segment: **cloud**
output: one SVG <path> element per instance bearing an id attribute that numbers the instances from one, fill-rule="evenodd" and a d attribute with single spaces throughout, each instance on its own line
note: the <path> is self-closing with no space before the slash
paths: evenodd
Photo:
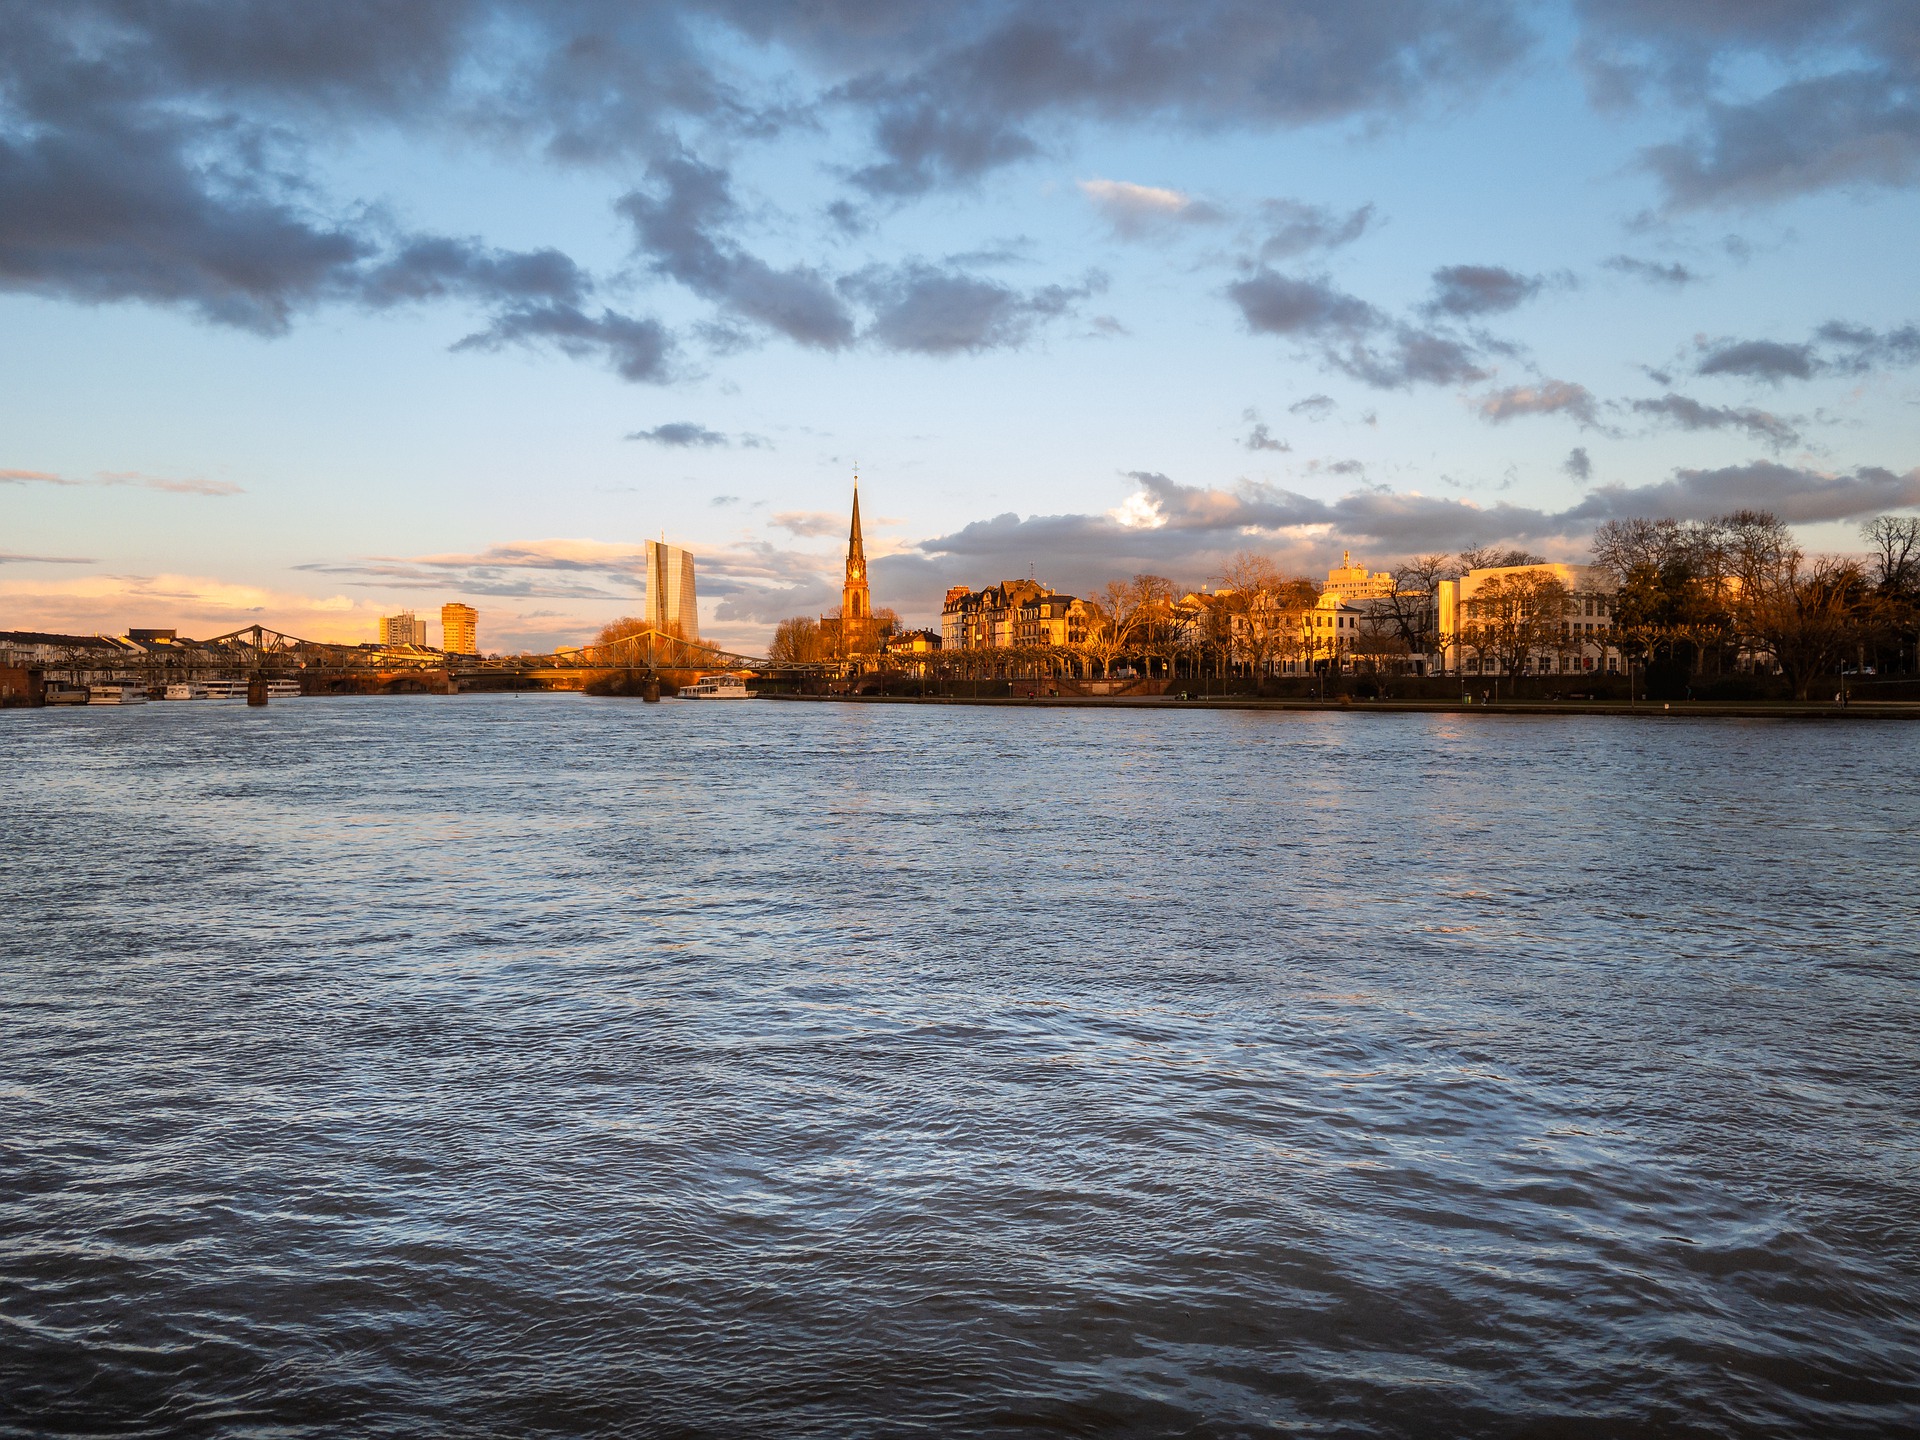
<path id="1" fill-rule="evenodd" d="M 1720 342 L 1709 348 L 1695 366 L 1695 374 L 1703 376 L 1731 375 L 1777 383 L 1789 378 L 1810 379 L 1823 367 L 1809 344 L 1791 344 L 1761 340 Z"/>
<path id="2" fill-rule="evenodd" d="M 862 336 L 886 350 L 940 356 L 1019 346 L 1026 341 L 1038 324 L 1069 314 L 1079 302 L 1105 289 L 1106 279 L 1095 271 L 1076 287 L 1050 285 L 1023 292 L 994 281 L 917 262 L 896 266 L 872 267 L 842 281 L 842 289 L 873 309 L 873 317 Z"/>
<path id="3" fill-rule="evenodd" d="M 1685 265 L 1677 262 L 1661 263 L 1621 254 L 1613 256 L 1602 262 L 1605 268 L 1649 283 L 1678 289 L 1699 281 L 1702 277 Z"/>
<path id="4" fill-rule="evenodd" d="M 693 422 L 668 422 L 656 426 L 651 429 L 632 432 L 623 437 L 630 441 L 643 441 L 674 448 L 708 448 L 729 445 L 729 441 L 726 435 Z"/>
<path id="5" fill-rule="evenodd" d="M 1247 450 L 1254 451 L 1288 452 L 1292 449 L 1291 445 L 1283 439 L 1273 437 L 1265 423 L 1256 423 L 1252 430 L 1242 443 Z"/>
<path id="6" fill-rule="evenodd" d="M 721 237 L 720 228 L 738 218 L 727 173 L 683 153 L 656 160 L 647 168 L 654 190 L 629 192 L 616 205 L 635 227 L 638 248 L 649 257 L 656 272 L 675 280 L 739 318 L 777 332 L 802 345 L 827 350 L 843 348 L 854 338 L 854 321 L 826 274 L 805 265 L 776 269 Z"/>
<path id="7" fill-rule="evenodd" d="M 1523 275 L 1499 266 L 1473 265 L 1453 265 L 1433 271 L 1434 296 L 1424 308 L 1430 313 L 1461 317 L 1468 317 L 1511 311 L 1538 293 L 1544 283 L 1541 277 Z"/>
<path id="8" fill-rule="evenodd" d="M 1585 387 L 1576 383 L 1547 379 L 1535 385 L 1520 385 L 1496 391 L 1480 399 L 1475 408 L 1484 420 L 1498 424 L 1520 416 L 1565 414 L 1571 416 L 1584 426 L 1597 425 L 1594 397 Z"/>
<path id="9" fill-rule="evenodd" d="M 148 475 L 139 471 L 99 472 L 89 478 L 72 478 L 49 472 L 14 469 L 0 470 L 0 484 L 46 484 L 64 488 L 83 487 L 136 487 L 167 493 L 206 496 L 231 496 L 245 493 L 242 487 L 228 482 L 189 478 L 183 479 Z"/>
<path id="10" fill-rule="evenodd" d="M 1593 467 L 1587 450 L 1583 447 L 1574 447 L 1561 467 L 1564 472 L 1576 480 L 1584 483 L 1591 478 Z"/>
<path id="11" fill-rule="evenodd" d="M 1176 190 L 1102 179 L 1078 181 L 1079 187 L 1119 237 L 1126 239 L 1140 239 L 1165 231 L 1169 224 L 1218 224 L 1226 217 L 1218 208 Z"/>
<path id="12" fill-rule="evenodd" d="M 1266 232 L 1258 248 L 1258 257 L 1263 262 L 1292 257 L 1319 249 L 1334 249 L 1357 240 L 1372 223 L 1374 207 L 1368 203 L 1342 215 L 1328 208 L 1286 199 L 1270 199 L 1261 204 L 1261 221 Z"/>
<path id="13" fill-rule="evenodd" d="M 1862 375 L 1879 369 L 1907 367 L 1920 362 L 1920 327 L 1910 323 L 1886 332 L 1847 322 L 1830 321 L 1818 327 L 1806 342 L 1726 339 L 1697 341 L 1698 356 L 1693 373 L 1703 376 L 1735 376 L 1778 385 L 1787 380 L 1809 380 L 1822 375 Z"/>
<path id="14" fill-rule="evenodd" d="M 98 562 L 90 558 L 47 556 L 0 552 L 0 564 L 92 565 Z"/>
<path id="15" fill-rule="evenodd" d="M 1634 106 L 1649 89 L 1692 117 L 1685 134 L 1643 150 L 1641 163 L 1661 184 L 1669 210 L 1765 204 L 1831 188 L 1910 185 L 1920 172 L 1920 48 L 1914 43 L 1913 12 L 1906 0 L 1836 0 L 1820 5 L 1720 3 L 1716 0 L 1677 0 L 1670 4 L 1613 4 L 1582 0 L 1578 54 L 1596 100 L 1613 107 Z M 1745 82 L 1735 90 L 1730 74 Z"/>
<path id="16" fill-rule="evenodd" d="M 1298 340 L 1316 352 L 1322 361 L 1375 388 L 1392 389 L 1421 384 L 1453 384 L 1486 378 L 1474 347 L 1450 335 L 1394 321 L 1369 303 L 1335 288 L 1324 278 L 1293 278 L 1263 267 L 1228 287 L 1227 294 L 1239 309 L 1250 330 Z"/>
<path id="17" fill-rule="evenodd" d="M 838 513 L 810 511 L 787 511 L 775 513 L 767 522 L 772 526 L 783 529 L 798 537 L 819 537 L 839 535 L 848 525 L 847 517 Z"/>
<path id="18" fill-rule="evenodd" d="M 1463 94 L 1514 64 L 1530 43 L 1527 29 L 1504 0 L 1376 0 L 1330 8 L 1304 0 L 1199 0 L 1197 7 L 1169 8 L 1152 0 L 1066 0 L 1050 5 L 977 3 L 944 6 L 935 25 L 920 7 L 865 6 L 838 23 L 811 18 L 808 50 L 860 68 L 836 93 L 841 101 L 870 116 L 879 157 L 852 178 L 873 193 L 897 196 L 976 179 L 990 169 L 1039 153 L 1035 129 L 1088 119 L 1266 130 L 1412 110 L 1434 96 Z"/>
<path id="19" fill-rule="evenodd" d="M 661 383 L 670 378 L 671 336 L 658 322 L 606 310 L 596 317 L 566 305 L 518 308 L 497 316 L 487 328 L 464 337 L 450 348 L 456 351 L 496 351 L 508 345 L 549 343 L 566 355 L 578 358 L 598 357 L 628 381 Z"/>
<path id="20" fill-rule="evenodd" d="M 1337 408 L 1337 402 L 1323 393 L 1315 393 L 1296 402 L 1289 406 L 1289 413 L 1303 416 L 1312 421 L 1323 420 Z"/>
<path id="21" fill-rule="evenodd" d="M 1328 501 L 1276 486 L 1244 481 L 1231 490 L 1184 486 L 1157 472 L 1131 472 L 1136 487 L 1123 503 L 1103 515 L 996 516 L 920 543 L 926 585 L 1024 574 L 1029 564 L 1046 564 L 1050 582 L 1089 591 L 1112 576 L 1149 568 L 1193 580 L 1218 571 L 1219 562 L 1241 548 L 1280 549 L 1286 553 L 1334 539 L 1374 545 L 1395 554 L 1451 550 L 1504 541 L 1579 539 L 1606 520 L 1640 516 L 1704 518 L 1746 507 L 1771 509 L 1792 524 L 1847 520 L 1920 504 L 1920 469 L 1900 474 L 1868 466 L 1849 473 L 1828 473 L 1760 461 L 1718 470 L 1678 470 L 1667 480 L 1639 486 L 1601 485 L 1570 507 L 1555 511 L 1365 487 Z M 1580 470 L 1586 452 L 1574 451 L 1568 468 Z M 902 581 L 923 572 L 903 565 Z"/>
<path id="22" fill-rule="evenodd" d="M 1800 437 L 1793 425 L 1775 414 L 1750 407 L 1722 407 L 1705 405 L 1688 397 L 1670 393 L 1654 399 L 1641 399 L 1631 402 L 1632 412 L 1663 418 L 1688 431 L 1738 429 L 1777 450 L 1796 444 Z"/>

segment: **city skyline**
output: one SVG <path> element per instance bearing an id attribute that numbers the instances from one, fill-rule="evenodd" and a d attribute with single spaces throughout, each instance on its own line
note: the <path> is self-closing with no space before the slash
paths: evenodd
<path id="1" fill-rule="evenodd" d="M 936 623 L 944 590 L 1029 574 L 1075 594 L 1138 568 L 1204 584 L 1242 547 L 1315 575 L 1346 548 L 1374 563 L 1503 540 L 1578 563 L 1594 524 L 1626 514 L 1716 515 L 1749 503 L 1779 510 L 1812 549 L 1858 550 L 1857 521 L 1920 502 L 1920 334 L 1906 239 L 1920 218 L 1910 14 L 1891 3 L 1834 4 L 1810 18 L 1687 3 L 1652 10 L 1477 2 L 1464 6 L 1353 7 L 1302 29 L 1288 7 L 1207 6 L 1181 25 L 1154 9 L 877 8 L 863 18 L 747 21 L 726 7 L 599 12 L 462 6 L 340 38 L 292 14 L 225 46 L 219 5 L 132 20 L 103 4 L 24 14 L 0 63 L 0 82 L 23 126 L 0 137 L 0 516 L 0 619 L 21 629 L 226 631 L 265 618 L 318 640 L 372 638 L 380 617 L 457 596 L 486 612 L 490 648 L 550 650 L 643 603 L 647 537 L 666 528 L 699 564 L 704 635 L 757 650 L 782 616 L 822 613 L 840 591 L 846 486 L 857 458 L 868 479 L 867 550 L 875 599 L 915 625 Z M 1013 60 L 1023 45 L 1052 58 L 1026 79 Z"/>

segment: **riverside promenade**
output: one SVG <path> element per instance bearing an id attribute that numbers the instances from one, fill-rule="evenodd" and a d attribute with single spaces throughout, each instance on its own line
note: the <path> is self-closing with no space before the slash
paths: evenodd
<path id="1" fill-rule="evenodd" d="M 1477 701 L 1333 699 L 1325 700 L 1236 697 L 1099 696 L 995 697 L 768 694 L 762 698 L 791 702 L 880 705 L 1155 710 L 1243 710 L 1365 713 L 1408 713 L 1527 716 L 1576 716 L 1597 715 L 1652 719 L 1701 718 L 1828 720 L 1920 720 L 1920 701 L 1851 701 L 1843 706 L 1830 701 L 1673 702 L 1563 701 Z"/>

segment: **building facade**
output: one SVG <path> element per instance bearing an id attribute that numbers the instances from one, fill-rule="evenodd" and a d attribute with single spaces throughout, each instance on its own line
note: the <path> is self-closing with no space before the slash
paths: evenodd
<path id="1" fill-rule="evenodd" d="M 403 610 L 396 616 L 382 617 L 379 622 L 379 643 L 383 646 L 408 646 L 427 647 L 430 643 L 427 622 L 418 618 L 412 610 Z"/>
<path id="2" fill-rule="evenodd" d="M 1343 551 L 1342 564 L 1329 570 L 1323 593 L 1347 600 L 1367 600 L 1383 598 L 1393 593 L 1395 582 L 1390 572 L 1369 572 L 1364 565 L 1356 566 L 1352 564 L 1350 552 Z"/>
<path id="3" fill-rule="evenodd" d="M 1438 586 L 1436 617 L 1440 664 L 1447 673 L 1470 675 L 1614 673 L 1620 669 L 1621 657 L 1613 639 L 1614 594 L 1608 573 L 1596 566 L 1547 563 L 1474 570 Z M 1523 585 L 1547 579 L 1558 583 L 1553 613 L 1545 613 L 1540 604 L 1525 604 Z"/>
<path id="4" fill-rule="evenodd" d="M 1031 579 L 1003 581 L 976 592 L 962 586 L 948 590 L 943 606 L 941 639 L 943 651 L 1008 648 L 1018 645 L 1021 607 L 1055 595 L 1049 588 Z"/>
<path id="5" fill-rule="evenodd" d="M 447 654 L 477 655 L 479 651 L 477 639 L 477 610 L 460 602 L 449 602 L 441 607 L 443 643 L 442 648 Z"/>
<path id="6" fill-rule="evenodd" d="M 646 546 L 646 582 L 644 619 L 648 627 L 696 643 L 700 638 L 698 623 L 694 557 L 688 551 L 661 541 L 647 541 Z"/>

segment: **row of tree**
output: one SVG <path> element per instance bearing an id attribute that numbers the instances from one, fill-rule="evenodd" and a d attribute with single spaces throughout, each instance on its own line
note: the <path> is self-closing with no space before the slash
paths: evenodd
<path id="1" fill-rule="evenodd" d="M 1736 669 L 1777 668 L 1801 699 L 1809 695 L 1815 683 L 1846 669 L 1912 674 L 1920 646 L 1920 517 L 1880 516 L 1863 526 L 1869 557 L 1808 556 L 1777 517 L 1765 511 L 1741 511 L 1704 522 L 1638 519 L 1606 523 L 1596 534 L 1593 553 L 1613 582 L 1616 644 L 1654 670 L 1691 678 Z"/>

